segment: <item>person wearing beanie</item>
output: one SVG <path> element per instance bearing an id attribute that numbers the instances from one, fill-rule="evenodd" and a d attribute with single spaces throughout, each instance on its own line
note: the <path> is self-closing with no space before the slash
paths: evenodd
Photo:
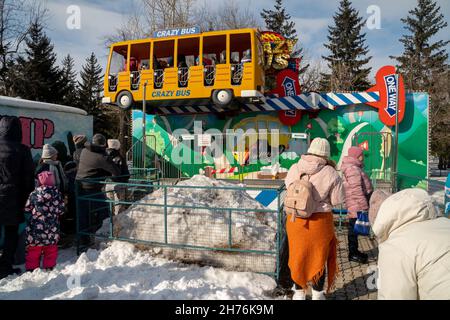
<path id="1" fill-rule="evenodd" d="M 383 300 L 450 300 L 450 219 L 443 217 L 436 207 L 432 199 L 425 190 L 415 188 L 413 189 L 406 189 L 390 196 L 380 204 L 379 211 L 372 214 L 372 229 L 377 239 L 379 245 L 378 268 L 378 299 Z"/>
<path id="2" fill-rule="evenodd" d="M 54 141 L 51 145 L 53 147 L 57 150 L 58 155 L 56 160 L 60 161 L 62 166 L 64 167 L 66 163 L 70 160 L 70 156 L 68 155 L 68 151 L 66 146 L 64 142 L 57 140 L 58 141 Z"/>
<path id="3" fill-rule="evenodd" d="M 58 189 L 55 182 L 56 178 L 52 172 L 48 171 L 43 171 L 37 175 L 39 186 L 31 193 L 25 207 L 25 212 L 30 213 L 31 217 L 26 229 L 26 248 L 25 267 L 27 271 L 32 271 L 41 267 L 41 256 L 43 256 L 42 267 L 44 269 L 50 270 L 55 267 L 58 254 L 58 243 L 60 239 L 60 218 L 64 213 L 64 201 L 63 196 Z"/>
<path id="4" fill-rule="evenodd" d="M 107 142 L 108 148 L 105 150 L 108 156 L 120 169 L 120 176 L 114 180 L 120 184 L 115 185 L 114 188 L 116 201 L 120 202 L 127 200 L 127 193 L 126 195 L 127 188 L 123 185 L 121 183 L 128 183 L 130 178 L 130 174 L 127 162 L 124 156 L 120 152 L 121 145 L 119 140 L 115 139 L 109 139 Z M 115 207 L 116 214 L 120 213 L 126 209 L 126 206 L 122 205 L 119 205 Z"/>
<path id="5" fill-rule="evenodd" d="M 64 196 L 68 189 L 68 181 L 65 175 L 63 167 L 61 163 L 58 159 L 58 151 L 52 145 L 46 144 L 43 146 L 41 158 L 38 166 L 36 170 L 36 178 L 41 172 L 48 171 L 52 172 L 55 178 L 55 186 Z"/>
<path id="6" fill-rule="evenodd" d="M 100 134 L 95 134 L 92 139 L 92 142 L 87 142 L 81 153 L 76 178 L 80 186 L 79 195 L 94 197 L 100 201 L 79 201 L 80 209 L 77 211 L 81 214 L 77 218 L 79 223 L 80 231 L 87 231 L 91 232 L 100 229 L 104 219 L 110 216 L 109 208 L 105 208 L 103 201 L 106 201 L 106 197 L 102 190 L 104 181 L 109 177 L 118 177 L 121 173 L 120 169 L 106 153 L 107 142 L 105 137 Z M 87 245 L 91 243 L 89 236 L 83 236 L 82 240 L 82 244 Z M 91 182 L 94 178 L 97 182 Z M 88 217 L 93 213 L 94 217 Z"/>
<path id="7" fill-rule="evenodd" d="M 307 154 L 302 156 L 298 163 L 291 167 L 285 180 L 286 189 L 295 181 L 305 175 L 313 187 L 315 210 L 311 217 L 307 219 L 296 218 L 293 222 L 289 217 L 286 222 L 286 227 L 289 251 L 288 263 L 292 279 L 295 283 L 294 300 L 305 300 L 307 285 L 312 281 L 312 300 L 325 300 L 325 279 L 328 275 L 327 291 L 329 292 L 333 286 L 337 272 L 337 238 L 335 233 L 333 216 L 332 211 L 333 207 L 343 203 L 344 199 L 343 183 L 330 158 L 330 144 L 326 139 L 317 138 L 312 141 Z"/>
<path id="8" fill-rule="evenodd" d="M 75 150 L 73 154 L 73 160 L 77 165 L 78 166 L 82 150 L 84 149 L 85 145 L 86 142 L 87 144 L 87 137 L 84 135 L 77 135 L 73 137 L 73 141 L 75 145 Z"/>
<path id="9" fill-rule="evenodd" d="M 368 255 L 359 251 L 358 234 L 354 232 L 354 227 L 357 220 L 357 216 L 358 212 L 368 212 L 370 194 L 374 191 L 370 180 L 367 175 L 363 170 L 363 150 L 358 147 L 351 147 L 348 151 L 348 155 L 343 158 L 341 169 L 343 175 L 345 194 L 345 202 L 348 214 L 348 245 L 349 255 L 348 259 L 351 261 L 361 263 L 367 263 Z"/>
<path id="10" fill-rule="evenodd" d="M 13 268 L 14 259 L 19 243 L 19 225 L 25 221 L 23 210 L 29 195 L 34 189 L 34 165 L 30 148 L 22 144 L 22 127 L 19 118 L 8 116 L 2 116 L 0 120 L 0 171 L 2 172 L 0 182 L 0 225 L 3 226 L 4 234 L 3 250 L 0 259 L 0 280 L 13 274 L 20 273 L 20 269 Z"/>

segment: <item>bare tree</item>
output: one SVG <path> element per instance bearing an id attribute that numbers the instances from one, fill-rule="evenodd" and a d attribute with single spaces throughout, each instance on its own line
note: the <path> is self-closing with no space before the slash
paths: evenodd
<path id="1" fill-rule="evenodd" d="M 195 18 L 196 24 L 200 26 L 204 31 L 215 30 L 240 29 L 241 28 L 252 28 L 261 27 L 256 16 L 250 8 L 251 3 L 244 7 L 235 0 L 225 0 L 222 4 L 215 8 L 209 7 L 206 0 L 203 5 L 195 11 Z"/>
<path id="2" fill-rule="evenodd" d="M 35 0 L 36 1 L 24 0 L 0 0 L 0 92 L 7 95 L 8 94 L 6 86 L 7 79 L 8 67 L 12 59 L 19 51 L 23 42 L 30 31 L 30 27 L 34 22 L 38 22 L 43 26 L 48 15 L 48 11 L 43 2 Z"/>
<path id="3" fill-rule="evenodd" d="M 147 23 L 152 31 L 163 29 L 182 27 L 186 27 L 190 26 L 192 14 L 193 6 L 195 4 L 195 0 L 142 0 L 145 10 L 145 15 L 147 19 Z"/>
<path id="4" fill-rule="evenodd" d="M 193 7 L 196 0 L 141 0 L 137 5 L 124 23 L 120 27 L 116 29 L 114 34 L 107 35 L 102 38 L 103 43 L 107 47 L 116 42 L 149 37 L 154 31 L 175 28 L 187 27 L 194 24 L 193 13 Z"/>
<path id="5" fill-rule="evenodd" d="M 311 60 L 303 62 L 309 66 L 305 72 L 300 73 L 299 77 L 301 88 L 303 92 L 312 92 L 321 90 L 320 84 L 322 77 L 321 73 L 325 72 L 324 71 L 324 67 L 322 61 L 312 61 Z"/>

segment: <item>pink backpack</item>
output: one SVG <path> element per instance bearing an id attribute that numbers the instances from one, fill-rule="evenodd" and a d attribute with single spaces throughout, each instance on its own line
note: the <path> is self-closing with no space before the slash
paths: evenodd
<path id="1" fill-rule="evenodd" d="M 287 190 L 286 196 L 284 202 L 286 214 L 291 215 L 291 221 L 294 222 L 296 218 L 300 218 L 305 219 L 309 218 L 313 214 L 316 207 L 316 202 L 313 196 L 313 190 L 314 186 L 312 184 L 309 180 L 310 176 L 302 174 L 299 179 L 290 184 Z M 307 180 L 303 178 L 305 176 L 309 178 Z"/>

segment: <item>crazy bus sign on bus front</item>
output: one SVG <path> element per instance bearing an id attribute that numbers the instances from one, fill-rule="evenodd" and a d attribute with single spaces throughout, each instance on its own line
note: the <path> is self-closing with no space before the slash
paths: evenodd
<path id="1" fill-rule="evenodd" d="M 195 26 L 197 27 L 181 28 L 171 29 L 158 31 L 154 32 L 153 37 L 156 38 L 161 38 L 178 36 L 189 35 L 197 34 L 201 33 L 200 27 Z"/>

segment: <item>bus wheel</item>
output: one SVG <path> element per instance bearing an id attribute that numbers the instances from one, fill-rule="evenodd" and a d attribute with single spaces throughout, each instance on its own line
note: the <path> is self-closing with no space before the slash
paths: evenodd
<path id="1" fill-rule="evenodd" d="M 215 90 L 212 95 L 212 100 L 214 104 L 218 107 L 225 108 L 231 105 L 231 104 L 233 100 L 233 93 L 231 90 L 225 89 L 221 89 L 219 90 Z"/>
<path id="2" fill-rule="evenodd" d="M 131 107 L 133 103 L 133 97 L 131 93 L 127 91 L 124 91 L 119 94 L 117 98 L 117 106 L 123 110 L 129 110 Z"/>

